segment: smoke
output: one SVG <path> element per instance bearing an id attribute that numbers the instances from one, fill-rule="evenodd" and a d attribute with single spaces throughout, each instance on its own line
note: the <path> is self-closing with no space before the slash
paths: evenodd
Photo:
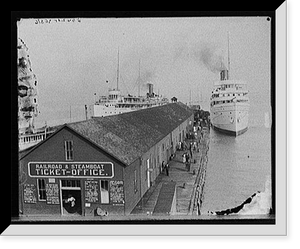
<path id="1" fill-rule="evenodd" d="M 225 69 L 226 68 L 223 62 L 224 57 L 222 53 L 219 48 L 215 45 L 209 44 L 203 44 L 201 45 L 193 48 L 193 49 L 192 53 L 196 61 L 203 64 L 210 71 L 215 73 Z"/>
<path id="2" fill-rule="evenodd" d="M 150 81 L 153 81 L 155 79 L 156 75 L 155 69 L 153 70 L 146 69 L 145 71 L 141 72 L 140 80 L 141 84 L 145 84 Z"/>
<path id="3" fill-rule="evenodd" d="M 189 44 L 184 40 L 175 44 L 174 43 L 173 59 L 173 63 L 180 59 L 186 59 L 184 60 L 191 59 L 197 63 L 202 66 L 204 65 L 208 70 L 214 73 L 220 72 L 222 70 L 226 69 L 226 66 L 224 64 L 224 50 L 221 49 L 221 45 L 212 42 L 196 41 Z"/>

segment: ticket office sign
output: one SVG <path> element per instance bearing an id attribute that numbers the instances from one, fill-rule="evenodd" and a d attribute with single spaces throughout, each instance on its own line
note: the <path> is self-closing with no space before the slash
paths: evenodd
<path id="1" fill-rule="evenodd" d="M 66 177 L 89 178 L 114 178 L 114 170 L 113 163 L 109 162 L 51 162 L 29 162 L 28 167 L 29 177 L 47 177 L 45 178 L 53 177 L 62 177 L 66 178 Z"/>

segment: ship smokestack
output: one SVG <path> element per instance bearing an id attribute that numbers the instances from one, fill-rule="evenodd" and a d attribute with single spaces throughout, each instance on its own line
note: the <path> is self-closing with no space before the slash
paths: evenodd
<path id="1" fill-rule="evenodd" d="M 147 83 L 148 89 L 148 94 L 151 98 L 153 95 L 153 84 L 151 83 Z"/>
<path id="2" fill-rule="evenodd" d="M 221 81 L 225 80 L 229 80 L 229 71 L 226 69 L 224 69 L 220 71 L 220 79 Z"/>

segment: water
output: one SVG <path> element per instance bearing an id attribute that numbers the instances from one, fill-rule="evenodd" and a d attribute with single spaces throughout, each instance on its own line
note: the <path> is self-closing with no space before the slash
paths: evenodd
<path id="1" fill-rule="evenodd" d="M 263 126 L 250 126 L 247 132 L 239 136 L 235 137 L 222 134 L 211 129 L 210 138 L 210 146 L 208 156 L 206 179 L 204 190 L 204 198 L 202 206 L 201 213 L 205 214 L 209 211 L 217 211 L 235 207 L 239 205 L 255 192 L 265 190 L 265 182 L 271 174 L 271 129 Z"/>

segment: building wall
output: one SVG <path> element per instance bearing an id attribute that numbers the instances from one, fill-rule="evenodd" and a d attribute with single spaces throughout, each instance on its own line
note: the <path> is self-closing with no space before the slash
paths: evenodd
<path id="1" fill-rule="evenodd" d="M 154 146 L 147 151 L 141 158 L 140 172 L 141 194 L 142 197 L 146 192 L 152 185 L 158 176 L 162 171 L 162 164 L 163 160 L 166 164 L 169 161 L 171 154 L 176 152 L 176 145 L 185 138 L 186 133 L 191 129 L 193 122 L 189 122 L 193 120 L 193 114 L 191 117 L 186 120 L 170 133 L 161 140 Z M 149 167 L 148 164 L 148 159 L 149 161 Z"/>
<path id="2" fill-rule="evenodd" d="M 186 120 L 152 147 L 139 158 L 129 165 L 126 166 L 85 139 L 68 127 L 63 128 L 41 143 L 32 151 L 23 157 L 20 161 L 19 187 L 20 209 L 24 215 L 61 215 L 63 209 L 61 204 L 63 200 L 62 180 L 78 180 L 80 183 L 80 195 L 82 211 L 82 215 L 91 216 L 95 215 L 95 210 L 103 212 L 108 212 L 108 215 L 115 214 L 129 214 L 156 179 L 161 172 L 162 161 L 168 162 L 171 154 L 175 152 L 177 143 L 185 138 L 185 135 L 191 127 L 190 122 L 193 118 L 193 114 Z M 92 176 L 88 178 L 80 176 L 50 177 L 33 177 L 28 174 L 28 162 L 61 163 L 66 162 L 65 147 L 65 140 L 73 140 L 73 160 L 69 162 L 109 162 L 113 164 L 114 170 L 114 176 L 110 178 Z M 52 200 L 39 200 L 38 179 L 43 179 L 46 186 L 52 186 L 52 193 L 57 189 L 58 193 Z M 100 185 L 102 180 L 108 181 L 109 189 L 109 203 L 105 204 L 101 203 Z M 97 193 L 94 200 L 89 199 L 87 189 L 90 183 L 94 184 Z M 27 196 L 34 196 L 35 200 L 29 200 Z M 24 197 L 26 193 L 26 203 Z"/>
<path id="3" fill-rule="evenodd" d="M 94 215 L 94 210 L 99 207 L 101 210 L 106 211 L 110 214 L 124 214 L 124 203 L 120 202 L 114 203 L 110 200 L 108 204 L 101 204 L 100 185 L 100 180 L 109 180 L 109 188 L 111 188 L 111 181 L 114 181 L 112 185 L 115 189 L 117 183 L 121 189 L 124 184 L 123 171 L 123 166 L 113 158 L 101 152 L 97 148 L 68 129 L 64 128 L 43 143 L 39 145 L 36 149 L 20 160 L 20 186 L 19 190 L 20 196 L 20 208 L 24 215 L 61 215 L 61 206 L 62 196 L 60 180 L 79 180 L 81 187 L 81 198 L 83 213 L 83 215 Z M 64 142 L 66 140 L 72 140 L 74 147 L 74 159 L 70 162 L 109 162 L 113 163 L 114 170 L 114 174 L 113 178 L 103 178 L 93 177 L 89 178 L 75 177 L 30 177 L 28 173 L 28 162 L 67 162 L 65 157 Z M 49 204 L 45 201 L 39 201 L 38 192 L 38 186 L 37 179 L 44 179 L 46 184 L 52 184 L 59 187 L 59 204 Z M 86 200 L 85 185 L 88 183 L 85 181 L 96 181 L 96 185 L 98 193 L 98 201 L 92 202 Z M 35 189 L 36 203 L 24 203 L 24 186 L 28 186 L 28 184 L 32 185 Z M 111 193 L 109 192 L 109 198 L 111 197 Z M 31 191 L 27 189 L 26 191 Z"/>
<path id="4" fill-rule="evenodd" d="M 138 159 L 130 165 L 124 168 L 124 179 L 126 179 L 124 182 L 125 199 L 131 201 L 126 201 L 125 204 L 125 214 L 130 214 L 131 210 L 132 211 L 139 201 L 141 197 L 141 179 L 140 177 L 141 173 L 141 169 L 140 160 Z"/>
<path id="5" fill-rule="evenodd" d="M 171 148 L 172 153 L 175 153 L 176 151 L 176 147 L 178 146 L 179 142 L 183 142 L 185 138 L 187 133 L 192 130 L 193 124 L 193 120 L 194 118 L 192 114 L 190 117 L 177 127 L 172 131 L 170 137 L 171 137 L 172 149 Z"/>

